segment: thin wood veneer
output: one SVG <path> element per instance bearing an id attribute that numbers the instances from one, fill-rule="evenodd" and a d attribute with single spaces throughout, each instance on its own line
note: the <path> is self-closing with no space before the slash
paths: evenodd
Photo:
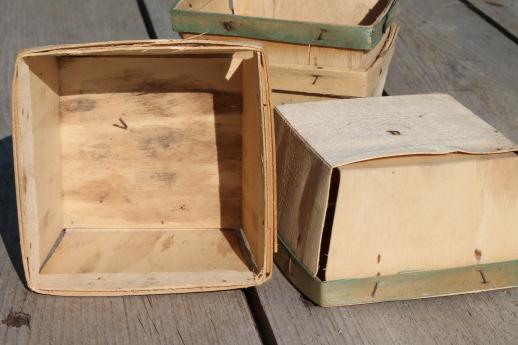
<path id="1" fill-rule="evenodd" d="M 267 75 L 261 49 L 252 46 L 202 41 L 129 41 L 35 49 L 24 52 L 18 57 L 14 83 L 14 141 L 21 238 L 27 282 L 33 290 L 44 293 L 68 295 L 116 295 L 219 290 L 257 285 L 270 278 L 275 226 L 275 207 L 273 157 L 273 137 Z"/>
<path id="2" fill-rule="evenodd" d="M 287 103 L 311 101 L 317 96 L 321 98 L 341 98 L 381 96 L 395 47 L 399 27 L 393 22 L 398 6 L 398 1 L 386 0 L 358 1 L 343 0 L 330 2 L 314 1 L 305 1 L 303 6 L 295 1 L 273 1 L 179 0 L 171 10 L 173 27 L 184 38 L 190 39 L 227 40 L 237 40 L 251 42 L 258 42 L 267 50 L 271 73 L 271 85 L 273 92 L 275 105 Z"/>
<path id="3" fill-rule="evenodd" d="M 518 173 L 518 146 L 446 94 L 423 95 L 340 100 L 284 105 L 276 108 L 277 166 L 278 171 L 279 233 L 286 253 L 279 255 L 281 268 L 300 290 L 310 293 L 315 302 L 330 305 L 341 305 L 434 296 L 503 288 L 516 285 L 518 236 L 516 214 L 518 210 L 518 184 L 515 177 Z M 482 280 L 492 275 L 493 284 L 473 280 L 473 272 L 491 270 L 489 276 L 476 276 Z M 299 274 L 294 276 L 290 273 L 293 266 L 299 266 Z"/>

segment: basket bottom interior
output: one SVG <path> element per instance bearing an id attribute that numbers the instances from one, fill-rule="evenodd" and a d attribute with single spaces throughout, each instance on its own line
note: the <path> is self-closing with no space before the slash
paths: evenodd
<path id="1" fill-rule="evenodd" d="M 140 56 L 51 56 L 27 58 L 29 80 L 33 102 L 39 104 L 31 113 L 32 138 L 29 144 L 34 161 L 30 167 L 35 187 L 31 190 L 38 216 L 25 235 L 27 284 L 36 291 L 60 295 L 107 295 L 221 290 L 256 285 L 264 268 L 264 215 L 263 122 L 258 53 L 246 59 L 232 73 L 228 72 L 234 56 L 229 52 L 222 54 L 191 54 Z"/>
<path id="2" fill-rule="evenodd" d="M 63 230 L 43 264 L 39 274 L 30 277 L 30 286 L 39 292 L 48 294 L 78 296 L 107 296 L 173 293 L 201 291 L 211 291 L 246 287 L 255 285 L 258 274 L 246 239 L 241 230 L 229 229 L 87 229 L 73 228 Z"/>
<path id="3" fill-rule="evenodd" d="M 248 260 L 247 248 L 241 233 L 236 230 L 205 229 L 201 230 L 119 230 L 65 229 L 57 241 L 51 254 L 43 264 L 40 274 L 44 275 L 61 274 L 77 274 L 136 273 L 169 272 L 193 272 L 197 273 L 223 271 L 243 272 L 247 274 L 251 273 L 251 264 Z"/>

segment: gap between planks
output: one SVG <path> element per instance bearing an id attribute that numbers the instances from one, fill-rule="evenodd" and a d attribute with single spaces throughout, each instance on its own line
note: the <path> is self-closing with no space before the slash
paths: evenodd
<path id="1" fill-rule="evenodd" d="M 277 341 L 265 309 L 262 303 L 258 293 L 256 287 L 250 287 L 243 290 L 250 312 L 252 316 L 261 339 L 262 343 L 266 345 L 278 345 Z"/>
<path id="2" fill-rule="evenodd" d="M 148 35 L 150 39 L 158 39 L 155 28 L 152 21 L 149 11 L 146 4 L 144 0 L 136 0 L 138 7 L 140 13 L 146 29 Z"/>
<path id="3" fill-rule="evenodd" d="M 458 0 L 462 3 L 470 10 L 476 14 L 489 24 L 497 29 L 501 33 L 506 37 L 516 44 L 518 44 L 518 37 L 502 25 L 492 18 L 482 10 L 479 8 L 469 0 Z"/>
<path id="4" fill-rule="evenodd" d="M 243 289 L 241 291 L 245 297 L 249 309 L 255 323 L 263 344 L 273 345 L 277 345 L 277 342 L 265 310 L 261 302 L 255 287 Z M 156 39 L 158 38 L 151 15 L 144 0 L 136 0 L 143 21 L 148 35 L 150 39 Z M 43 267 L 58 246 L 65 234 L 65 229 L 62 233 L 54 245 L 52 249 L 42 266 Z"/>

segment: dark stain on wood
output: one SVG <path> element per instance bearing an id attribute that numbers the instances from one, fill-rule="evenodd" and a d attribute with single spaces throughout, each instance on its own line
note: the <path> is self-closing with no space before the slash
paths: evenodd
<path id="1" fill-rule="evenodd" d="M 241 93 L 225 92 L 214 92 L 213 101 L 213 107 L 215 115 L 223 114 L 228 113 L 241 113 L 243 108 L 243 101 Z"/>
<path id="2" fill-rule="evenodd" d="M 142 139 L 138 144 L 138 148 L 143 151 L 146 156 L 154 158 L 158 157 L 166 151 L 172 148 L 173 144 L 179 141 L 179 133 L 171 129 L 165 129 L 163 130 L 157 130 L 155 136 L 148 136 Z"/>
<path id="3" fill-rule="evenodd" d="M 379 264 L 381 260 L 381 254 L 378 254 L 377 257 L 377 263 Z"/>
<path id="4" fill-rule="evenodd" d="M 12 309 L 4 320 L 2 320 L 2 324 L 5 324 L 8 328 L 10 327 L 19 328 L 23 326 L 26 326 L 30 328 L 30 319 L 31 319 L 30 315 L 21 311 L 19 312 L 13 312 Z"/>
<path id="5" fill-rule="evenodd" d="M 482 252 L 481 250 L 477 248 L 476 250 L 475 248 L 474 254 L 477 261 L 480 261 L 482 256 Z"/>
<path id="6" fill-rule="evenodd" d="M 74 99 L 69 101 L 65 101 L 64 105 L 63 103 L 65 109 L 70 112 L 83 112 L 92 111 L 96 106 L 96 101 L 93 100 L 88 98 L 81 98 L 77 99 Z"/>
<path id="7" fill-rule="evenodd" d="M 231 21 L 223 21 L 222 24 L 225 30 L 228 31 L 232 31 L 234 27 L 233 26 L 233 22 Z"/>
<path id="8" fill-rule="evenodd" d="M 161 93 L 175 91 L 175 80 L 168 81 L 150 80 L 146 80 L 148 81 L 143 81 L 136 84 L 132 87 L 133 91 L 137 91 L 140 95 L 144 94 L 153 93 Z"/>
<path id="9" fill-rule="evenodd" d="M 318 37 L 317 40 L 321 40 L 323 39 L 323 35 L 328 32 L 327 30 L 322 28 Z"/>
<path id="10" fill-rule="evenodd" d="M 371 297 L 373 297 L 374 298 L 377 291 L 379 282 L 376 282 L 371 293 Z"/>
<path id="11" fill-rule="evenodd" d="M 166 251 L 171 248 L 174 242 L 174 234 L 165 238 L 163 242 L 162 241 L 161 250 L 162 252 Z"/>
<path id="12" fill-rule="evenodd" d="M 483 271 L 484 270 L 479 270 L 479 274 L 480 274 L 482 280 L 481 283 L 483 284 L 487 284 L 488 282 Z"/>
<path id="13" fill-rule="evenodd" d="M 164 172 L 156 172 L 154 173 L 149 177 L 153 180 L 159 181 L 161 182 L 172 183 L 175 181 L 176 177 L 176 173 L 172 172 L 162 171 Z"/>
<path id="14" fill-rule="evenodd" d="M 106 198 L 108 197 L 108 193 L 106 192 L 101 192 L 100 196 L 99 197 L 99 203 L 103 203 Z"/>
<path id="15" fill-rule="evenodd" d="M 128 126 L 125 121 L 121 118 L 119 118 L 119 121 L 120 123 L 113 124 L 114 127 L 120 128 L 124 130 L 127 130 L 128 128 Z"/>

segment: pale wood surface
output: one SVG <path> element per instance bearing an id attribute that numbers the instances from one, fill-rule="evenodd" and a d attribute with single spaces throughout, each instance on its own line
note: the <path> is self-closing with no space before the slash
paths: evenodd
<path id="1" fill-rule="evenodd" d="M 0 44 L 2 54 L 0 65 L 1 88 L 0 93 L 0 167 L 0 234 L 3 240 L 0 246 L 0 320 L 4 320 L 11 311 L 22 311 L 31 315 L 30 327 L 12 328 L 0 323 L 0 344 L 194 344 L 262 344 L 242 292 L 236 291 L 182 295 L 172 295 L 141 297 L 92 298 L 59 297 L 45 296 L 29 292 L 23 284 L 19 249 L 12 155 L 10 102 L 12 70 L 15 56 L 21 48 L 52 44 L 147 38 L 147 34 L 136 2 L 119 0 L 102 1 L 32 0 L 15 1 L 0 0 L 0 30 L 2 37 Z"/>
<path id="2" fill-rule="evenodd" d="M 516 140 L 518 136 L 518 94 L 518 73 L 517 65 L 518 46 L 460 2 L 455 0 L 414 0 L 402 2 L 398 22 L 402 27 L 385 90 L 390 94 L 411 94 L 433 92 L 448 92 L 501 131 Z M 322 309 L 307 303 L 282 275 L 280 271 L 276 270 L 272 281 L 256 289 L 268 322 L 278 344 L 514 344 L 518 335 L 518 289 L 480 294 L 415 301 L 385 303 L 365 306 Z"/>
<path id="3" fill-rule="evenodd" d="M 509 261 L 517 259 L 518 238 L 516 213 L 518 209 L 518 184 L 514 182 L 518 173 L 518 156 L 513 152 L 499 154 L 479 155 L 453 154 L 443 155 L 396 157 L 367 161 L 340 167 L 340 185 L 338 193 L 325 274 L 326 280 L 385 276 L 404 272 L 437 270 Z"/>
<path id="4" fill-rule="evenodd" d="M 468 4 L 469 2 L 484 14 L 497 23 L 515 38 L 518 40 L 518 1 L 514 0 L 467 0 Z"/>
<path id="5" fill-rule="evenodd" d="M 189 231 L 184 229 L 172 230 L 160 230 L 144 229 L 140 230 L 126 229 L 109 230 L 81 229 L 67 229 L 63 238 L 59 243 L 52 256 L 42 268 L 41 274 L 96 273 L 102 274 L 118 273 L 181 272 L 203 272 L 210 275 L 210 270 L 249 271 L 240 248 L 239 239 L 239 232 L 234 230 L 202 229 Z M 197 255 L 202 251 L 205 255 Z M 150 260 L 151 255 L 156 256 Z"/>
<path id="6" fill-rule="evenodd" d="M 370 98 L 359 98 L 345 101 L 341 100 L 299 104 L 287 104 L 278 107 L 276 111 L 304 140 L 323 160 L 333 167 L 371 159 L 393 156 L 417 154 L 442 154 L 456 151 L 474 153 L 498 153 L 518 150 L 518 146 L 504 136 L 450 96 L 445 94 L 425 94 Z"/>
<path id="7" fill-rule="evenodd" d="M 59 298 L 35 295 L 23 288 L 14 268 L 22 266 L 17 255 L 16 222 L 10 138 L 0 141 L 0 164 L 2 176 L 0 183 L 2 237 L 16 263 L 14 267 L 4 247 L 0 245 L 0 316 L 5 317 L 10 309 L 27 311 L 33 315 L 31 327 L 9 328 L 0 323 L 0 344 L 70 344 L 82 339 L 83 343 L 134 344 L 150 343 L 197 344 L 260 343 L 243 296 L 234 292 L 189 295 L 111 298 Z M 273 332 L 265 337 L 271 341 L 275 335 L 279 344 L 514 344 L 518 335 L 518 289 L 475 295 L 344 308 L 323 309 L 309 305 L 276 269 L 273 281 L 258 289 L 260 305 L 251 305 L 265 312 Z M 508 39 L 458 1 L 437 1 L 416 0 L 403 2 L 399 22 L 404 24 L 386 91 L 396 94 L 450 91 L 471 109 L 484 115 L 487 120 L 511 117 L 516 111 L 517 69 L 511 67 L 516 64 L 517 48 Z M 0 0 L 3 15 L 0 26 L 5 34 L 0 44 L 4 53 L 0 64 L 2 85 L 9 85 L 11 76 L 10 67 L 17 47 L 51 43 L 144 37 L 146 33 L 141 21 L 135 17 L 138 11 L 132 2 L 110 1 L 110 7 L 99 1 L 79 2 L 14 1 Z M 159 38 L 174 37 L 169 22 L 169 10 L 174 0 L 145 0 Z M 0 137 L 10 133 L 8 103 L 11 91 L 5 86 L 0 93 L 1 107 Z M 61 19 L 64 12 L 74 19 L 67 21 L 50 19 L 53 12 Z M 508 126 L 504 120 L 499 120 L 503 127 Z M 163 9 L 152 13 L 152 7 Z"/>
<path id="8" fill-rule="evenodd" d="M 240 93 L 220 95 L 204 92 L 169 92 L 144 94 L 115 92 L 111 93 L 69 95 L 61 97 L 61 128 L 63 164 L 63 191 L 64 227 L 109 228 L 232 228 L 237 229 L 241 227 L 241 99 Z M 213 102 L 228 105 L 228 110 L 214 114 Z M 112 125 L 119 123 L 119 117 L 128 125 L 127 131 Z M 221 150 L 225 150 L 225 156 L 217 155 Z M 90 104 L 90 107 L 81 107 L 77 104 Z"/>
<path id="9" fill-rule="evenodd" d="M 493 194 L 504 194 L 499 186 L 489 183 L 481 187 L 477 181 L 482 176 L 491 176 L 497 181 L 512 181 L 512 173 L 506 174 L 502 166 L 488 166 L 485 174 L 475 172 L 479 163 L 445 172 L 443 165 L 436 166 L 438 170 L 431 169 L 432 161 L 443 162 L 448 158 L 430 158 L 420 171 L 420 164 L 409 170 L 388 169 L 386 176 L 373 177 L 383 169 L 364 170 L 358 175 L 353 174 L 360 165 L 366 166 L 368 162 L 351 164 L 356 162 L 394 156 L 420 154 L 445 154 L 457 151 L 475 153 L 495 153 L 518 150 L 517 146 L 448 95 L 432 94 L 428 95 L 398 96 L 281 105 L 276 109 L 278 168 L 279 234 L 310 272 L 316 275 L 329 185 L 323 185 L 330 175 L 330 168 L 350 164 L 342 173 L 348 172 L 348 176 L 342 179 L 337 206 L 330 250 L 328 257 L 326 276 L 329 280 L 375 276 L 377 268 L 381 275 L 393 274 L 403 271 L 441 269 L 476 264 L 473 252 L 477 244 L 489 250 L 495 248 L 473 229 L 479 229 L 483 233 L 491 228 L 495 239 L 503 240 L 507 235 L 497 236 L 495 232 L 516 227 L 511 218 L 503 215 L 515 212 L 517 206 L 502 195 L 493 199 Z M 464 258 L 431 250 L 419 255 L 433 240 L 437 251 L 449 247 L 448 253 L 462 240 L 468 248 L 456 253 Z M 450 213 L 442 219 L 434 213 L 444 207 L 441 197 L 454 189 L 459 192 L 446 208 Z M 508 238 L 509 247 L 506 258 L 488 255 L 489 262 L 514 260 L 512 239 Z M 484 213 L 494 201 L 502 211 L 497 221 Z M 418 198 L 412 183 L 416 186 L 428 185 L 433 192 Z M 386 265 L 390 260 L 404 259 L 408 261 L 391 272 Z M 512 152 L 509 157 L 510 170 L 518 174 L 516 155 Z M 392 217 L 403 204 L 405 209 L 410 209 L 408 216 Z M 438 266 L 413 267 L 426 258 Z M 377 266 L 375 256 L 381 252 L 384 258 L 381 266 Z M 406 207 L 407 200 L 425 200 L 431 204 L 413 202 Z M 518 190 L 509 186 L 510 197 Z M 425 177 L 411 182 L 412 175 Z M 401 157 L 401 165 L 412 160 Z M 317 157 L 309 165 L 307 157 Z M 479 198 L 482 189 L 489 193 Z M 458 238 L 453 241 L 452 228 Z M 361 247 L 354 239 L 362 239 Z M 402 247 L 391 247 L 399 242 Z M 340 207 L 342 201 L 349 206 Z M 456 223 L 450 223 L 450 219 L 457 219 Z M 368 246 L 376 242 L 375 249 Z M 391 135 L 394 130 L 401 135 Z M 369 268 L 374 271 L 364 272 Z"/>
<path id="10" fill-rule="evenodd" d="M 238 15 L 261 17 L 266 17 L 276 19 L 306 21 L 310 21 L 320 23 L 329 23 L 355 25 L 361 22 L 369 15 L 371 20 L 364 24 L 369 25 L 383 13 L 384 7 L 377 8 L 377 12 L 372 13 L 374 7 L 379 0 L 337 0 L 330 2 L 323 2 L 319 0 L 306 0 L 303 7 L 299 1 L 285 0 L 281 1 L 265 0 L 261 1 L 249 0 L 239 0 L 233 2 L 233 8 L 229 4 L 228 0 L 215 0 L 208 2 L 205 0 L 188 0 L 183 4 L 179 4 L 180 8 L 186 8 L 187 4 L 195 10 L 207 12 L 228 13 L 232 13 L 231 8 Z"/>

